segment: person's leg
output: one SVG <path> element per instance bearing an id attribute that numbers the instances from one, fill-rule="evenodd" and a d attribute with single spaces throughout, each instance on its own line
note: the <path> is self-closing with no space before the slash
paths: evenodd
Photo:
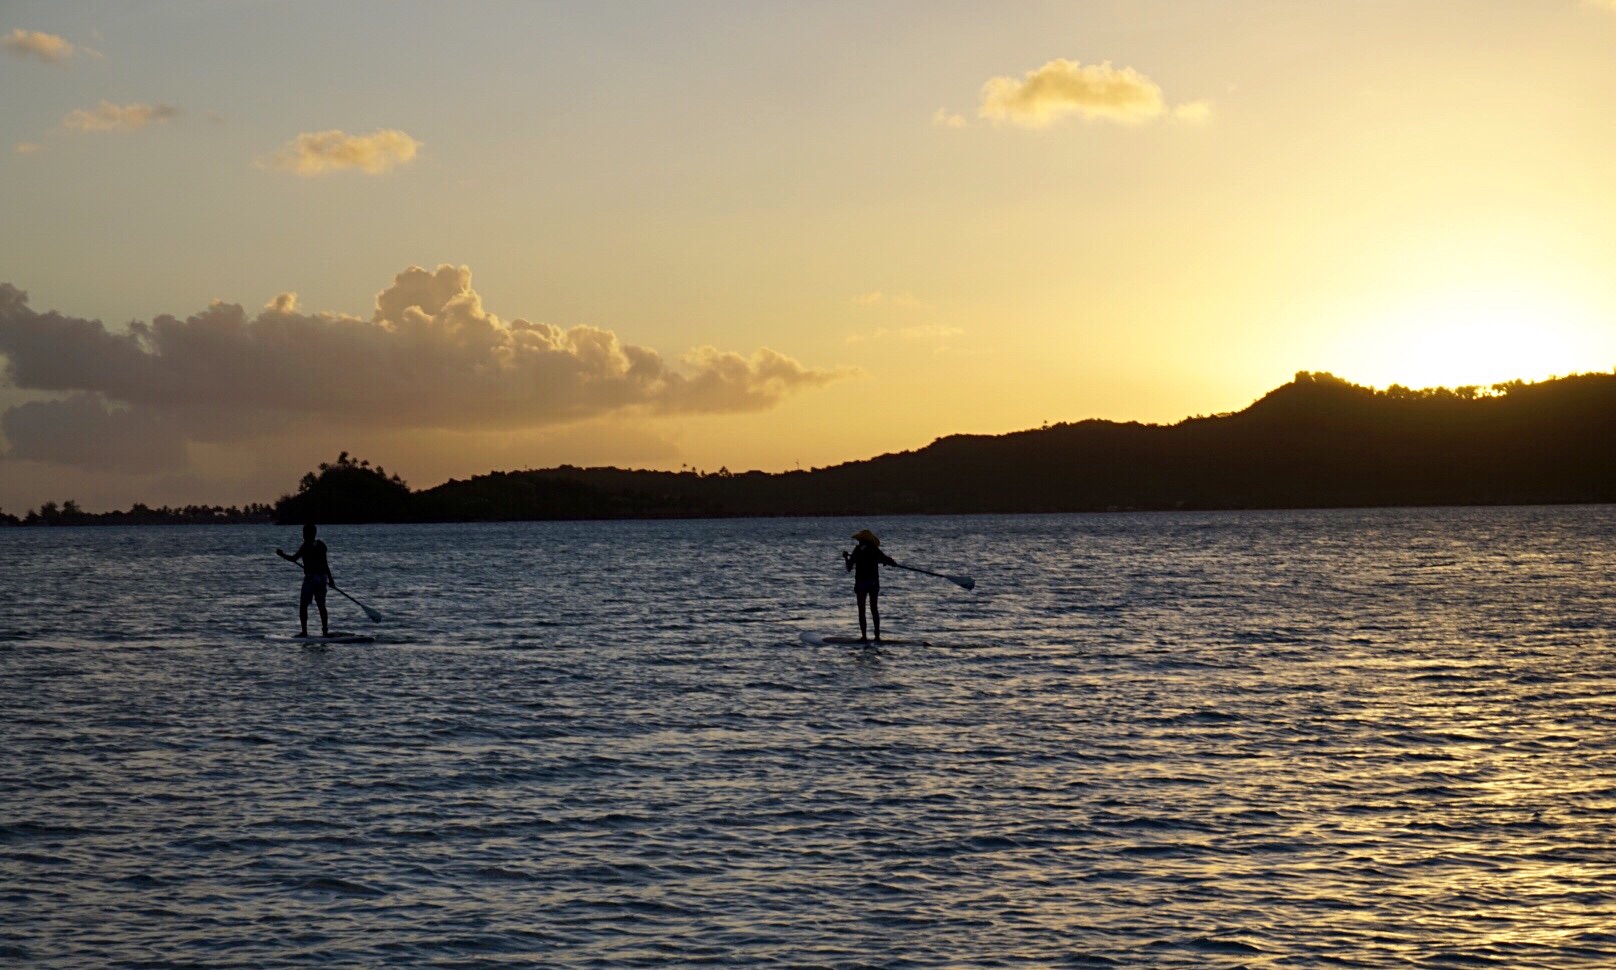
<path id="1" fill-rule="evenodd" d="M 329 636 L 329 625 L 326 601 L 326 588 L 322 585 L 316 588 L 314 597 L 318 607 L 322 628 L 322 636 Z"/>
<path id="2" fill-rule="evenodd" d="M 869 604 L 874 630 L 874 638 L 877 642 L 881 642 L 881 624 L 878 605 L 879 593 L 878 588 L 869 592 Z"/>
<path id="3" fill-rule="evenodd" d="M 859 623 L 861 636 L 861 640 L 868 640 L 867 630 L 866 609 L 867 592 L 859 589 L 856 593 L 859 615 Z"/>
<path id="4" fill-rule="evenodd" d="M 299 605 L 300 632 L 299 636 L 308 636 L 308 609 L 312 596 L 312 592 L 306 581 L 300 590 Z"/>

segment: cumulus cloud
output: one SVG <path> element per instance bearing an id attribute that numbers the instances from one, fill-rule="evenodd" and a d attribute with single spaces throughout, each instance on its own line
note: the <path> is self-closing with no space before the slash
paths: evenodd
<path id="1" fill-rule="evenodd" d="M 1152 80 L 1131 68 L 1115 69 L 1109 61 L 1085 66 L 1072 60 L 1054 59 L 1020 79 L 1006 76 L 991 78 L 982 86 L 979 116 L 992 121 L 1030 127 L 1045 127 L 1074 113 L 1088 120 L 1103 120 L 1131 124 L 1155 120 L 1165 111 L 1162 90 Z"/>
<path id="2" fill-rule="evenodd" d="M 23 291 L 0 283 L 0 345 L 11 384 L 20 389 L 74 395 L 21 414 L 7 412 L 5 428 L 15 456 L 67 462 L 95 460 L 92 451 L 51 450 L 42 437 L 50 427 L 70 427 L 85 441 L 171 435 L 182 441 L 237 441 L 285 429 L 333 426 L 391 431 L 425 430 L 478 431 L 534 429 L 616 414 L 662 415 L 752 412 L 772 407 L 788 395 L 838 379 L 844 372 L 813 369 L 766 347 L 747 356 L 703 346 L 672 364 L 650 348 L 622 342 L 612 330 L 503 319 L 485 310 L 467 268 L 443 265 L 431 270 L 411 266 L 377 296 L 371 318 L 299 311 L 295 293 L 280 294 L 255 315 L 224 301 L 183 319 L 164 315 L 114 333 L 98 322 L 30 309 Z M 151 451 L 171 462 L 177 453 L 166 446 Z"/>
<path id="3" fill-rule="evenodd" d="M 79 49 L 63 37 L 47 33 L 16 28 L 0 39 L 0 48 L 15 56 L 35 59 L 46 63 L 61 64 L 70 60 Z"/>
<path id="4" fill-rule="evenodd" d="M 121 106 L 103 99 L 94 109 L 76 109 L 63 118 L 60 127 L 69 131 L 90 132 L 103 132 L 107 131 L 128 132 L 136 131 L 155 123 L 166 123 L 179 115 L 181 109 L 165 103 L 152 104 L 134 103 Z"/>
<path id="5" fill-rule="evenodd" d="M 315 176 L 343 170 L 356 170 L 371 174 L 381 174 L 413 160 L 423 144 L 404 132 L 394 129 L 380 129 L 365 135 L 351 135 L 339 130 L 300 134 L 283 146 L 266 161 L 265 166 L 303 176 Z"/>

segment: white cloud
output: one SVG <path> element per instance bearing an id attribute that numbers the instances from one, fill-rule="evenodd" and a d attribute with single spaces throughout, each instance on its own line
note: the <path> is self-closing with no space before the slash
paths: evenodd
<path id="1" fill-rule="evenodd" d="M 303 176 L 315 176 L 343 170 L 356 170 L 371 174 L 381 174 L 413 160 L 423 144 L 404 132 L 394 129 L 380 129 L 365 135 L 351 135 L 339 130 L 300 134 L 281 148 L 264 163 L 269 167 Z"/>
<path id="2" fill-rule="evenodd" d="M 217 302 L 185 319 L 164 315 L 113 333 L 99 322 L 33 311 L 20 289 L 0 283 L 0 347 L 11 383 L 18 389 L 72 394 L 66 401 L 43 402 L 7 412 L 5 428 L 14 456 L 83 463 L 93 461 L 96 450 L 70 450 L 46 440 L 66 427 L 86 442 L 143 437 L 184 442 L 232 442 L 299 428 L 364 428 L 379 432 L 421 430 L 465 432 L 536 429 L 607 416 L 752 412 L 770 408 L 792 393 L 824 385 L 846 373 L 811 368 L 766 347 L 747 355 L 704 347 L 687 353 L 676 366 L 650 348 L 622 342 L 611 330 L 503 319 L 485 310 L 467 268 L 444 265 L 432 271 L 411 266 L 377 296 L 372 318 L 299 311 L 295 293 L 282 293 L 254 316 L 236 304 Z M 173 461 L 178 452 L 165 445 L 152 452 Z"/>
<path id="3" fill-rule="evenodd" d="M 939 107 L 932 117 L 932 124 L 937 127 L 956 129 L 967 127 L 968 121 L 961 115 L 949 112 L 944 108 Z"/>
<path id="4" fill-rule="evenodd" d="M 63 118 L 60 126 L 66 130 L 84 132 L 97 132 L 110 131 L 129 132 L 136 131 L 156 123 L 166 123 L 179 115 L 180 109 L 174 106 L 162 103 L 154 104 L 134 103 L 121 106 L 103 99 L 94 109 L 76 109 Z"/>
<path id="5" fill-rule="evenodd" d="M 1054 59 L 1020 79 L 1004 76 L 989 79 L 982 87 L 979 116 L 997 122 L 1005 122 L 1027 127 L 1045 127 L 1067 116 L 1075 114 L 1087 120 L 1106 120 L 1130 125 L 1155 120 L 1165 112 L 1162 91 L 1153 81 L 1131 68 L 1115 69 L 1110 62 L 1086 66 L 1074 61 Z"/>

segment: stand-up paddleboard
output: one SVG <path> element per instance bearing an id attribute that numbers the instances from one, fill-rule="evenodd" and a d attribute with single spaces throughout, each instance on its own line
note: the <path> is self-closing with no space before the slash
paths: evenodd
<path id="1" fill-rule="evenodd" d="M 369 644 L 375 642 L 375 637 L 343 631 L 333 631 L 327 635 L 310 634 L 306 637 L 282 634 L 267 634 L 266 639 L 274 642 L 293 643 L 308 645 L 351 644 Z"/>
<path id="2" fill-rule="evenodd" d="M 812 633 L 801 633 L 802 642 L 811 646 L 848 645 L 861 646 L 932 646 L 927 640 L 884 638 L 878 641 L 873 639 L 866 641 L 854 636 L 834 635 L 827 635 Z"/>

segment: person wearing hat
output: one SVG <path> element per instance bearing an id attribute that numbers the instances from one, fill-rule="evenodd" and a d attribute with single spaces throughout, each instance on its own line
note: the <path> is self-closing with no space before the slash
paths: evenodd
<path id="1" fill-rule="evenodd" d="M 880 620 L 878 604 L 879 592 L 879 569 L 881 565 L 898 566 L 895 561 L 880 551 L 880 539 L 866 528 L 851 536 L 858 544 L 853 551 L 842 553 L 846 570 L 855 573 L 855 583 L 854 588 L 858 605 L 861 642 L 869 642 L 866 620 L 866 601 L 873 622 L 876 642 L 881 642 Z"/>

